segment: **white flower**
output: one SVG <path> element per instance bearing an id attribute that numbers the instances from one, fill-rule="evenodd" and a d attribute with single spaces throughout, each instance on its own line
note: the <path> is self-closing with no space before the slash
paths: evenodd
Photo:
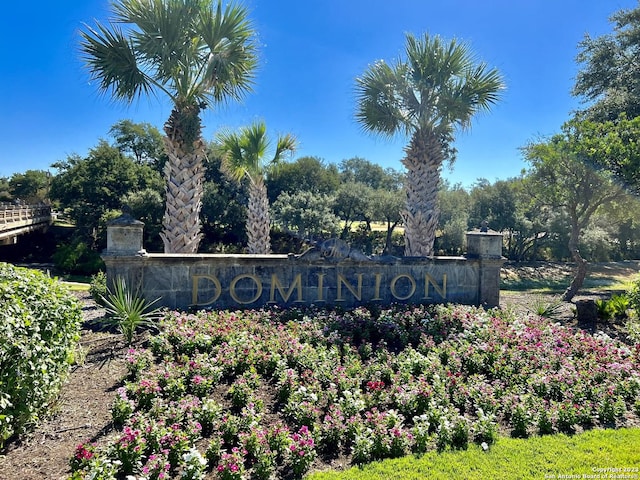
<path id="1" fill-rule="evenodd" d="M 194 463 L 199 464 L 204 467 L 207 463 L 198 450 L 192 447 L 187 453 L 183 454 L 183 458 L 186 464 L 190 464 Z"/>
<path id="2" fill-rule="evenodd" d="M 489 447 L 487 443 L 486 442 L 482 442 L 480 446 L 481 446 L 481 447 L 484 451 L 488 450 Z"/>

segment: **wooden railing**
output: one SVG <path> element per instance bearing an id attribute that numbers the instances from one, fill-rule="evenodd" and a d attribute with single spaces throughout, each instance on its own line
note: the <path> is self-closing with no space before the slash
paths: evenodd
<path id="1" fill-rule="evenodd" d="M 13 229 L 24 225 L 42 223 L 50 223 L 52 216 L 51 206 L 41 204 L 37 205 L 20 205 L 0 203 L 0 231 Z"/>

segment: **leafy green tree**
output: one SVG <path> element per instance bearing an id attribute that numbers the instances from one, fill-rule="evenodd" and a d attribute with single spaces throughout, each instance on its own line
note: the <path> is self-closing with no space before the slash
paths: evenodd
<path id="1" fill-rule="evenodd" d="M 9 180 L 7 177 L 0 177 L 0 202 L 7 202 L 11 201 L 12 197 L 10 193 Z"/>
<path id="2" fill-rule="evenodd" d="M 23 173 L 17 173 L 11 176 L 9 180 L 9 192 L 14 199 L 19 199 L 25 203 L 39 203 L 48 201 L 49 195 L 49 187 L 51 179 L 51 175 L 48 171 L 40 170 L 28 170 Z"/>
<path id="3" fill-rule="evenodd" d="M 624 113 L 614 120 L 598 122 L 574 119 L 567 123 L 563 128 L 578 140 L 575 145 L 576 152 L 585 163 L 610 171 L 627 188 L 640 194 L 640 117 L 630 119 Z"/>
<path id="4" fill-rule="evenodd" d="M 222 170 L 222 160 L 223 154 L 215 143 L 211 142 L 208 146 L 208 150 L 205 174 L 203 205 L 201 213 L 204 234 L 202 248 L 205 252 L 242 252 L 246 243 L 246 228 L 248 189 L 247 183 L 240 183 L 229 178 Z"/>
<path id="5" fill-rule="evenodd" d="M 614 120 L 623 112 L 630 118 L 640 117 L 640 64 L 637 60 L 640 56 L 640 5 L 632 9 L 623 9 L 613 14 L 610 19 L 613 26 L 613 32 L 593 38 L 588 33 L 580 43 L 577 60 L 581 68 L 578 73 L 573 91 L 574 95 L 581 97 L 590 104 L 583 113 L 590 119 L 600 121 Z"/>
<path id="6" fill-rule="evenodd" d="M 496 181 L 493 185 L 485 179 L 479 179 L 471 190 L 470 195 L 469 228 L 479 228 L 485 221 L 490 229 L 502 232 L 512 227 L 516 224 L 517 197 L 513 184 L 510 180 Z"/>
<path id="7" fill-rule="evenodd" d="M 373 189 L 371 187 L 359 182 L 346 182 L 341 185 L 336 194 L 334 211 L 343 223 L 343 227 L 341 237 L 346 240 L 348 234 L 351 230 L 354 221 L 365 221 L 367 224 L 367 231 L 371 230 L 370 224 L 373 211 L 372 204 Z"/>
<path id="8" fill-rule="evenodd" d="M 246 201 L 247 197 L 246 186 L 240 185 L 235 182 L 216 182 L 210 181 L 205 183 L 205 189 L 203 200 L 202 216 L 204 236 L 203 241 L 204 251 L 216 252 L 221 251 L 219 247 L 223 244 L 226 252 L 230 248 L 239 253 L 243 250 L 247 242 L 246 235 L 246 220 L 247 216 Z"/>
<path id="9" fill-rule="evenodd" d="M 448 182 L 444 182 L 438 195 L 438 202 L 440 206 L 439 227 L 438 226 L 439 234 L 435 244 L 439 253 L 451 255 L 457 255 L 461 254 L 465 244 L 465 235 L 468 230 L 467 225 L 468 224 L 470 197 L 468 192 L 459 184 L 450 186 Z"/>
<path id="10" fill-rule="evenodd" d="M 329 195 L 306 191 L 301 191 L 291 194 L 285 192 L 281 193 L 277 200 L 272 204 L 272 213 L 275 225 L 303 240 L 311 240 L 328 236 L 334 236 L 340 229 L 340 219 L 333 213 L 335 197 Z"/>
<path id="11" fill-rule="evenodd" d="M 569 126 L 565 125 L 562 134 L 555 135 L 547 141 L 529 144 L 523 149 L 526 160 L 532 165 L 529 174 L 532 186 L 540 201 L 553 208 L 562 209 L 566 214 L 569 224 L 569 234 L 568 247 L 572 258 L 576 264 L 576 272 L 573 280 L 563 295 L 564 301 L 570 301 L 582 285 L 586 276 L 587 260 L 582 257 L 578 248 L 581 235 L 598 209 L 610 202 L 624 198 L 625 192 L 617 186 L 606 172 L 596 170 L 580 160 L 576 151 L 576 144 L 580 142 Z"/>
<path id="12" fill-rule="evenodd" d="M 94 247 L 103 236 L 99 230 L 100 219 L 106 211 L 121 209 L 122 200 L 127 194 L 149 188 L 156 191 L 162 191 L 162 180 L 158 173 L 147 165 L 138 165 L 131 159 L 125 156 L 116 148 L 103 140 L 91 150 L 85 159 L 75 155 L 68 157 L 66 161 L 51 165 L 58 170 L 58 174 L 52 179 L 50 198 L 59 202 L 62 209 L 64 209 L 75 223 L 81 236 L 90 241 L 89 246 Z"/>
<path id="13" fill-rule="evenodd" d="M 405 52 L 407 60 L 398 60 L 392 66 L 380 60 L 368 68 L 362 76 L 356 80 L 357 110 L 356 117 L 366 131 L 392 137 L 400 132 L 410 137 L 403 163 L 407 170 L 406 182 L 407 200 L 404 214 L 405 234 L 405 256 L 433 256 L 439 210 L 437 203 L 441 169 L 444 162 L 454 158 L 453 142 L 455 128 L 468 128 L 475 114 L 488 109 L 499 100 L 503 82 L 499 72 L 482 62 L 478 63 L 467 45 L 454 40 L 447 42 L 436 36 L 425 35 L 419 38 L 409 34 L 406 38 Z"/>
<path id="14" fill-rule="evenodd" d="M 604 212 L 597 220 L 599 225 L 608 232 L 610 238 L 609 247 L 615 247 L 616 250 L 611 252 L 611 259 L 623 259 L 627 260 L 640 258 L 640 198 L 634 195 L 618 201 L 611 202 L 603 208 Z"/>
<path id="15" fill-rule="evenodd" d="M 273 148 L 266 134 L 266 126 L 264 122 L 257 122 L 248 127 L 244 127 L 238 132 L 222 132 L 217 135 L 220 151 L 224 154 L 222 164 L 223 169 L 233 178 L 238 181 L 248 180 L 249 186 L 249 192 L 246 227 L 248 242 L 248 254 L 270 254 L 270 227 L 269 204 L 266 186 L 264 180 L 267 169 L 277 167 L 287 153 L 295 152 L 297 142 L 293 136 L 288 134 L 279 136 Z M 271 159 L 266 160 L 271 152 Z"/>
<path id="16" fill-rule="evenodd" d="M 487 222 L 489 228 L 503 233 L 505 238 L 504 249 L 504 255 L 512 261 L 525 261 L 538 260 L 542 250 L 555 234 L 552 228 L 552 221 L 556 216 L 552 208 L 546 205 L 541 204 L 537 197 L 544 199 L 544 195 L 535 196 L 535 185 L 524 176 L 497 181 L 492 184 L 485 179 L 481 179 L 472 187 L 469 197 L 469 212 L 468 229 L 473 229 L 481 226 L 483 222 Z"/>
<path id="17" fill-rule="evenodd" d="M 113 16 L 108 25 L 97 23 L 95 29 L 87 26 L 81 33 L 81 49 L 92 78 L 97 81 L 101 91 L 111 93 L 113 98 L 131 103 L 143 95 L 165 94 L 174 107 L 164 127 L 168 161 L 165 169 L 166 183 L 166 204 L 162 236 L 166 253 L 192 253 L 197 251 L 201 236 L 200 214 L 203 190 L 205 143 L 201 137 L 200 112 L 228 99 L 238 99 L 250 90 L 257 61 L 255 35 L 245 8 L 229 3 L 223 10 L 222 1 L 198 0 L 115 0 L 112 4 Z"/>
<path id="18" fill-rule="evenodd" d="M 109 132 L 115 141 L 115 146 L 124 153 L 131 154 L 137 163 L 141 164 L 145 163 L 150 165 L 156 170 L 161 173 L 167 160 L 167 156 L 164 149 L 163 139 L 162 135 L 158 129 L 149 123 L 135 123 L 129 120 L 121 120 L 112 126 Z"/>
<path id="19" fill-rule="evenodd" d="M 401 173 L 391 168 L 383 169 L 381 166 L 359 157 L 354 157 L 340 162 L 339 169 L 342 183 L 361 183 L 375 189 L 397 190 L 402 188 L 403 177 Z"/>
<path id="20" fill-rule="evenodd" d="M 164 211 L 164 202 L 160 190 L 147 187 L 141 190 L 132 191 L 124 195 L 121 200 L 122 204 L 127 206 L 133 218 L 144 222 L 144 235 L 143 244 L 146 250 L 151 251 L 162 251 L 162 244 L 160 234 L 162 226 L 162 218 Z"/>
<path id="21" fill-rule="evenodd" d="M 392 190 L 378 189 L 373 191 L 372 200 L 373 218 L 377 221 L 382 221 L 386 223 L 385 246 L 383 252 L 385 254 L 393 254 L 394 248 L 392 240 L 394 231 L 402 222 L 401 212 L 405 201 L 405 193 L 401 190 Z"/>
<path id="22" fill-rule="evenodd" d="M 276 169 L 267 172 L 266 182 L 269 194 L 270 203 L 273 203 L 281 193 L 285 192 L 292 194 L 302 191 L 311 192 L 328 195 L 335 194 L 340 184 L 340 175 L 336 166 L 332 164 L 326 164 L 321 158 L 310 156 L 301 157 L 292 162 L 283 163 Z"/>

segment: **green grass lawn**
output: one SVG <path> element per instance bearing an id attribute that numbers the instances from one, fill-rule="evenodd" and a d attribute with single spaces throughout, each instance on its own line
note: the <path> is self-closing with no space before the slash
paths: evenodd
<path id="1" fill-rule="evenodd" d="M 523 439 L 501 438 L 486 451 L 474 444 L 464 451 L 429 452 L 420 458 L 413 456 L 376 462 L 342 471 L 318 472 L 308 476 L 308 480 L 333 480 L 395 479 L 402 480 L 433 479 L 548 479 L 571 478 L 640 478 L 640 428 L 613 430 L 594 430 L 578 435 L 568 436 L 563 434 Z"/>

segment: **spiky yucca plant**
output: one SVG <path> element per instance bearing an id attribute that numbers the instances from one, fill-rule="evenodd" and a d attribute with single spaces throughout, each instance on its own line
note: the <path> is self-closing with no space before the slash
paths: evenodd
<path id="1" fill-rule="evenodd" d="M 116 328 L 123 336 L 127 344 L 131 344 L 138 329 L 154 327 L 160 316 L 160 309 L 152 307 L 160 300 L 159 298 L 152 301 L 148 301 L 137 293 L 132 291 L 127 285 L 126 281 L 119 276 L 115 281 L 113 287 L 108 289 L 107 293 L 101 296 L 102 303 L 105 307 L 107 313 L 107 317 L 98 321 L 103 326 Z"/>

